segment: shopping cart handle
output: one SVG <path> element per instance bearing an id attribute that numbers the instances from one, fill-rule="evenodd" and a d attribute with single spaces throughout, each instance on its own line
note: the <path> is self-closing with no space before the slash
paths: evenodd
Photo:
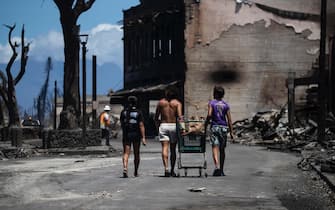
<path id="1" fill-rule="evenodd" d="M 185 136 L 191 133 L 192 132 L 188 132 L 184 130 L 184 131 L 181 132 L 181 135 L 184 136 Z"/>

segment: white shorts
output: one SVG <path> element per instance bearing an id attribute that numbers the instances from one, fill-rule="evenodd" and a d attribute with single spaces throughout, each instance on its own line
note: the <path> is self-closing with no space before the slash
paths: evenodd
<path id="1" fill-rule="evenodd" d="M 159 129 L 159 140 L 162 141 L 170 141 L 172 143 L 176 143 L 177 141 L 176 124 L 177 123 L 161 123 Z"/>

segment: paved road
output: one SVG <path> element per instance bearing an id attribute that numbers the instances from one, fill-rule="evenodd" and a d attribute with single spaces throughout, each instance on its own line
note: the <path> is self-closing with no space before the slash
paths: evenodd
<path id="1" fill-rule="evenodd" d="M 72 209 L 85 210 L 92 209 L 96 210 L 109 209 L 227 209 L 231 210 L 248 209 L 335 209 L 332 203 L 324 197 L 327 193 L 316 178 L 311 179 L 310 175 L 297 169 L 296 164 L 300 159 L 294 155 L 290 154 L 268 151 L 263 148 L 234 145 L 228 145 L 225 177 L 211 177 L 213 167 L 210 150 L 207 146 L 208 177 L 198 177 L 198 170 L 190 170 L 187 177 L 183 177 L 183 170 L 180 178 L 163 178 L 163 169 L 160 154 L 160 144 L 150 141 L 148 146 L 142 149 L 140 171 L 140 177 L 132 177 L 133 164 L 131 159 L 128 179 L 121 178 L 122 169 L 120 157 L 93 156 L 51 157 L 43 157 L 21 160 L 0 161 L 0 209 L 23 210 L 34 209 L 63 210 Z M 204 160 L 202 154 L 192 154 L 187 156 L 182 156 L 183 163 L 187 165 L 202 164 Z M 120 148 L 120 142 L 115 142 L 114 146 Z"/>

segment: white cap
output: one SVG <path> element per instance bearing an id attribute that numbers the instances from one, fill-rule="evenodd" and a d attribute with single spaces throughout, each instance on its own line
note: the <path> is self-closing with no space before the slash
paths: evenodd
<path id="1" fill-rule="evenodd" d="M 110 111 L 111 109 L 109 105 L 105 105 L 104 110 L 105 111 Z"/>

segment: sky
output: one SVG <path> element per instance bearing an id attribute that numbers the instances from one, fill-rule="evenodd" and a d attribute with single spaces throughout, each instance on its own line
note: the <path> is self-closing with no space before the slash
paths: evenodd
<path id="1" fill-rule="evenodd" d="M 37 62 L 44 66 L 49 55 L 54 62 L 63 62 L 64 58 L 63 41 L 61 25 L 59 19 L 59 12 L 53 0 L 0 0 L 0 67 L 7 64 L 12 53 L 8 43 L 8 29 L 3 24 L 12 25 L 16 24 L 12 40 L 20 42 L 21 31 L 23 24 L 25 28 L 25 37 L 26 43 L 30 42 L 30 47 L 28 64 Z M 81 34 L 89 34 L 87 46 L 87 62 L 90 62 L 92 55 L 96 55 L 97 59 L 98 67 L 108 63 L 113 63 L 117 65 L 122 72 L 123 66 L 123 46 L 122 39 L 123 35 L 122 26 L 117 23 L 123 19 L 123 14 L 122 10 L 128 9 L 139 4 L 139 0 L 96 0 L 91 9 L 81 14 L 77 23 L 81 25 Z M 118 89 L 123 84 L 122 80 L 110 85 L 112 89 Z M 27 92 L 27 87 L 23 87 L 24 91 Z M 27 68 L 26 71 L 34 71 Z M 89 80 L 90 75 L 87 75 Z"/>

